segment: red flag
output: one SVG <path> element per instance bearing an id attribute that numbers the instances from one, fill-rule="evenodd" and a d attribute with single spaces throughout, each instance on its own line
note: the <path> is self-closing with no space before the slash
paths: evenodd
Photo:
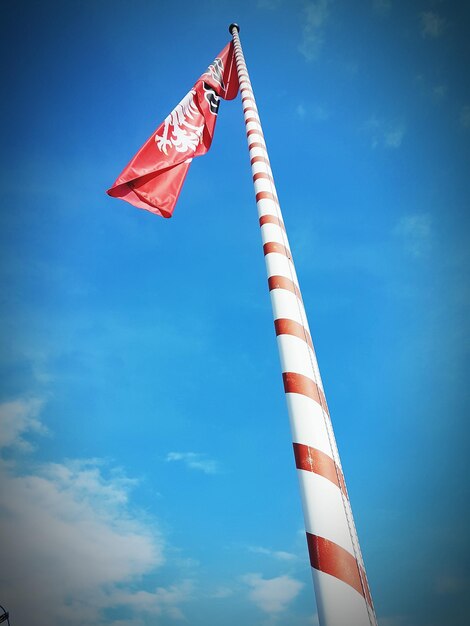
<path id="1" fill-rule="evenodd" d="M 238 92 L 238 78 L 235 64 L 233 44 L 231 41 L 198 80 L 189 92 L 167 117 L 133 158 L 107 192 L 111 196 L 123 199 L 136 206 L 167 218 L 171 216 L 193 157 L 205 154 L 211 146 L 219 105 L 221 99 L 234 99 Z"/>

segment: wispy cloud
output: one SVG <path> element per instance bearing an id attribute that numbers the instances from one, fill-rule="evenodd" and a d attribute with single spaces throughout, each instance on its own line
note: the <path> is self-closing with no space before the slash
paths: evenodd
<path id="1" fill-rule="evenodd" d="M 324 106 L 317 103 L 305 105 L 306 104 L 302 103 L 298 103 L 295 109 L 296 114 L 300 119 L 304 119 L 309 118 L 317 122 L 322 122 L 328 120 L 330 117 L 330 111 Z"/>
<path id="2" fill-rule="evenodd" d="M 425 38 L 436 38 L 440 37 L 443 33 L 445 29 L 446 25 L 446 21 L 442 18 L 436 13 L 431 11 L 429 11 L 420 13 L 421 35 Z"/>
<path id="3" fill-rule="evenodd" d="M 446 83 L 441 80 L 438 82 L 436 82 L 435 78 L 431 78 L 425 74 L 421 73 L 415 76 L 416 83 L 420 88 L 421 92 L 427 97 L 431 97 L 436 103 L 445 99 L 448 93 L 448 87 Z"/>
<path id="4" fill-rule="evenodd" d="M 283 561 L 292 561 L 297 559 L 297 556 L 295 554 L 285 551 L 278 551 L 259 546 L 252 546 L 248 549 L 253 553 L 265 555 L 278 560 Z"/>
<path id="5" fill-rule="evenodd" d="M 406 251 L 415 257 L 421 257 L 426 255 L 429 251 L 431 244 L 431 217 L 427 214 L 413 214 L 403 216 L 395 227 L 394 232 L 403 242 Z"/>
<path id="6" fill-rule="evenodd" d="M 452 595 L 470 591 L 470 578 L 464 575 L 460 576 L 453 574 L 443 574 L 438 576 L 435 582 L 435 588 L 438 593 L 442 595 Z"/>
<path id="7" fill-rule="evenodd" d="M 307 3 L 304 8 L 304 15 L 305 19 L 302 34 L 302 38 L 298 48 L 299 52 L 304 56 L 307 61 L 314 61 L 318 56 L 324 41 L 323 28 L 329 14 L 329 10 L 330 0 L 315 0 Z"/>
<path id="8" fill-rule="evenodd" d="M 176 461 L 183 462 L 189 469 L 201 471 L 206 474 L 216 474 L 219 470 L 218 463 L 214 460 L 207 458 L 204 454 L 193 452 L 169 452 L 166 458 L 166 461 L 171 462 Z"/>
<path id="9" fill-rule="evenodd" d="M 441 84 L 435 85 L 432 90 L 433 95 L 436 99 L 440 100 L 444 98 L 447 94 L 447 85 L 446 85 L 442 83 Z"/>
<path id="10" fill-rule="evenodd" d="M 0 511 L 0 536 L 3 540 L 0 582 L 4 598 L 16 621 L 23 624 L 74 626 L 86 623 L 102 626 L 106 621 L 103 617 L 107 610 L 121 608 L 132 615 L 132 625 L 139 624 L 146 614 L 175 617 L 182 617 L 180 605 L 191 596 L 191 582 L 184 580 L 168 587 L 156 586 L 135 591 L 135 583 L 150 574 L 154 575 L 165 562 L 166 543 L 154 522 L 130 503 L 130 494 L 137 481 L 127 478 L 122 471 L 99 460 L 74 460 L 58 463 L 37 463 L 30 457 L 28 470 L 20 470 L 13 460 L 0 464 L 0 489 L 3 497 Z M 5 414 L 17 416 L 16 426 L 4 432 L 3 443 L 11 447 L 26 440 L 27 434 L 44 428 L 40 420 L 38 405 L 27 406 L 20 400 L 2 407 Z"/>
<path id="11" fill-rule="evenodd" d="M 284 0 L 258 0 L 257 2 L 257 6 L 262 9 L 277 10 L 281 5 L 283 1 Z"/>
<path id="12" fill-rule="evenodd" d="M 390 149 L 396 149 L 400 147 L 403 141 L 405 134 L 405 127 L 403 123 L 399 122 L 387 122 L 374 116 L 365 122 L 362 128 L 370 136 L 372 148 L 382 147 Z"/>
<path id="13" fill-rule="evenodd" d="M 392 4 L 391 0 L 372 0 L 372 6 L 375 12 L 381 15 L 388 15 L 390 12 L 392 5 Z"/>
<path id="14" fill-rule="evenodd" d="M 398 148 L 401 146 L 402 142 L 405 132 L 403 126 L 397 126 L 397 127 L 384 131 L 384 145 L 389 148 Z"/>
<path id="15" fill-rule="evenodd" d="M 186 620 L 185 616 L 180 607 L 180 605 L 188 601 L 193 593 L 193 583 L 189 580 L 185 580 L 180 583 L 166 587 L 158 587 L 151 591 L 129 591 L 122 589 L 116 590 L 111 597 L 114 606 L 120 606 L 129 608 L 141 614 L 146 614 L 155 619 L 156 616 L 167 616 L 177 620 Z"/>
<path id="16" fill-rule="evenodd" d="M 223 586 L 220 586 L 215 589 L 210 595 L 211 598 L 218 599 L 223 599 L 229 597 L 233 594 L 233 590 L 231 588 Z"/>
<path id="17" fill-rule="evenodd" d="M 470 105 L 464 105 L 461 110 L 460 113 L 460 122 L 462 126 L 466 129 L 470 129 Z"/>
<path id="18" fill-rule="evenodd" d="M 19 399 L 14 401 L 4 403 L 0 405 L 0 448 L 14 447 L 30 451 L 33 447 L 30 441 L 25 438 L 25 435 L 32 433 L 46 434 L 47 430 L 38 418 L 38 415 L 43 404 L 43 401 L 39 399 Z"/>
<path id="19" fill-rule="evenodd" d="M 276 615 L 286 610 L 288 606 L 297 596 L 303 587 L 303 583 L 292 577 L 285 575 L 269 579 L 263 578 L 261 574 L 255 573 L 245 575 L 241 580 L 250 587 L 249 598 L 260 610 L 270 615 Z"/>

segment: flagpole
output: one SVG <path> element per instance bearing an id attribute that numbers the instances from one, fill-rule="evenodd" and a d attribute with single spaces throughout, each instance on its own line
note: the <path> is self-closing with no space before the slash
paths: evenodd
<path id="1" fill-rule="evenodd" d="M 309 555 L 318 610 L 320 626 L 377 626 L 376 618 L 340 461 L 298 281 L 271 169 L 259 115 L 240 41 L 238 24 L 231 24 L 229 30 L 233 39 L 250 158 L 274 320 L 293 441 L 294 455 L 299 479 Z"/>

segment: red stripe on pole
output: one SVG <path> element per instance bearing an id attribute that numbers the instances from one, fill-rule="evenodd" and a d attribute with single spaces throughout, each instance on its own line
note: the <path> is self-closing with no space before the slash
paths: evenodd
<path id="1" fill-rule="evenodd" d="M 290 253 L 284 245 L 277 242 L 268 242 L 263 245 L 264 256 L 270 253 L 276 253 L 281 254 L 286 257 L 290 259 L 292 258 Z"/>
<path id="2" fill-rule="evenodd" d="M 258 172 L 253 175 L 253 181 L 255 181 L 261 179 L 265 179 L 271 181 L 269 182 L 273 182 L 273 178 L 268 173 L 262 172 Z"/>
<path id="3" fill-rule="evenodd" d="M 278 200 L 276 196 L 269 192 L 263 191 L 256 193 L 256 202 L 259 202 L 259 200 L 264 199 L 271 200 L 275 202 L 277 204 L 279 204 Z"/>
<path id="4" fill-rule="evenodd" d="M 259 142 L 252 142 L 254 143 L 250 143 L 248 147 L 249 149 L 250 150 L 254 148 L 260 148 L 265 149 L 265 145 L 263 143 Z"/>
<path id="5" fill-rule="evenodd" d="M 306 328 L 301 324 L 293 320 L 284 318 L 279 318 L 274 321 L 276 335 L 281 335 L 285 334 L 295 336 L 301 339 L 307 343 L 313 350 L 313 343 L 310 335 Z"/>
<path id="6" fill-rule="evenodd" d="M 341 470 L 336 464 L 332 458 L 323 452 L 315 448 L 297 443 L 293 443 L 295 460 L 297 469 L 311 472 L 320 475 L 334 484 L 347 496 L 344 479 Z"/>
<path id="7" fill-rule="evenodd" d="M 259 129 L 251 129 L 246 132 L 247 137 L 251 136 L 252 134 L 256 134 L 262 137 L 262 131 Z"/>
<path id="8" fill-rule="evenodd" d="M 251 111 L 255 113 L 257 113 L 257 110 L 252 107 L 247 107 L 243 109 L 243 112 L 246 113 L 249 111 Z"/>
<path id="9" fill-rule="evenodd" d="M 252 158 L 251 157 L 250 162 L 252 165 L 257 162 L 262 162 L 267 165 L 268 165 L 268 162 L 266 157 L 262 156 L 256 156 Z"/>
<path id="10" fill-rule="evenodd" d="M 265 224 L 274 224 L 278 226 L 284 230 L 285 232 L 285 227 L 283 223 L 277 216 L 271 215 L 264 215 L 259 218 L 260 227 L 261 226 Z"/>
<path id="11" fill-rule="evenodd" d="M 246 119 L 245 122 L 247 124 L 251 122 L 253 123 L 257 123 L 259 125 L 260 123 L 258 119 L 253 117 L 250 117 Z"/>
<path id="12" fill-rule="evenodd" d="M 321 406 L 328 412 L 327 406 L 324 402 L 324 398 L 323 394 L 316 383 L 311 379 L 301 374 L 293 372 L 285 372 L 282 374 L 283 378 L 285 391 L 287 393 L 295 393 L 309 397 Z"/>
<path id="13" fill-rule="evenodd" d="M 283 276 L 276 275 L 268 278 L 269 290 L 280 289 L 288 290 L 293 293 L 302 301 L 300 291 L 296 284 L 289 279 Z"/>
<path id="14" fill-rule="evenodd" d="M 364 591 L 359 570 L 359 566 L 354 556 L 337 544 L 327 539 L 308 533 L 306 533 L 311 566 L 324 573 L 331 575 L 349 585 L 364 597 L 365 597 Z"/>

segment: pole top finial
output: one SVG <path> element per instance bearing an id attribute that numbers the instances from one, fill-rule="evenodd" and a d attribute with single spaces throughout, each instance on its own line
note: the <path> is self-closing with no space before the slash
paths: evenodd
<path id="1" fill-rule="evenodd" d="M 240 30 L 240 28 L 238 24 L 236 23 L 231 23 L 229 27 L 229 30 L 230 34 L 234 34 L 231 32 L 236 28 L 238 33 Z"/>

